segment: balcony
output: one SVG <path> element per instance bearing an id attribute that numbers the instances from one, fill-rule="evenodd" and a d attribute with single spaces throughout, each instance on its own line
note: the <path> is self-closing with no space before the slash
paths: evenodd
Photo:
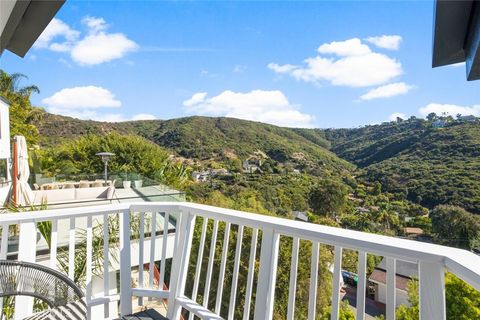
<path id="1" fill-rule="evenodd" d="M 338 319 L 340 310 L 342 273 L 342 252 L 351 250 L 358 253 L 358 277 L 355 314 L 357 319 L 365 319 L 367 253 L 386 258 L 386 319 L 395 319 L 396 303 L 396 259 L 418 263 L 420 319 L 445 319 L 445 272 L 449 271 L 480 291 L 480 256 L 464 250 L 425 243 L 342 229 L 185 202 L 152 202 L 147 203 L 132 203 L 30 212 L 0 215 L 1 236 L 0 257 L 40 263 L 65 272 L 73 279 L 77 277 L 75 260 L 80 248 L 85 252 L 85 276 L 74 280 L 85 290 L 90 319 L 117 319 L 131 314 L 147 305 L 164 305 L 167 319 L 249 319 L 262 320 L 283 315 L 288 319 L 315 319 L 319 312 L 317 298 L 326 293 L 318 289 L 319 273 L 324 262 L 331 271 L 331 293 L 328 297 L 331 319 Z M 26 296 L 16 299 L 15 318 L 19 319 L 32 313 L 33 301 Z M 36 228 L 47 223 L 51 226 L 50 247 L 37 235 Z M 18 253 L 11 249 L 12 229 L 18 230 Z M 308 261 L 308 273 L 300 282 L 299 266 Z M 284 299 L 287 310 L 274 311 L 277 299 Z M 104 221 L 117 221 L 118 230 L 114 226 Z M 79 229 L 84 230 L 85 238 L 79 238 Z M 277 273 L 280 264 L 288 267 Z M 288 254 L 280 255 L 282 246 Z M 156 261 L 160 268 L 152 267 Z M 146 271 L 138 266 L 147 266 Z"/>

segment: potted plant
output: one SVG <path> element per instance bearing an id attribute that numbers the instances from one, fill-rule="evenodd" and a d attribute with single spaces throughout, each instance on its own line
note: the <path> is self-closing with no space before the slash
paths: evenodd
<path id="1" fill-rule="evenodd" d="M 131 182 L 132 181 L 128 180 L 128 175 L 129 167 L 128 165 L 124 165 L 120 168 L 125 172 L 122 174 L 122 178 L 123 182 L 122 182 L 124 190 L 125 189 L 130 189 L 131 187 Z"/>
<path id="2" fill-rule="evenodd" d="M 133 182 L 134 180 L 134 186 L 136 189 L 141 188 L 143 184 L 143 180 L 142 180 L 140 175 L 139 174 L 135 174 L 134 178 Z"/>

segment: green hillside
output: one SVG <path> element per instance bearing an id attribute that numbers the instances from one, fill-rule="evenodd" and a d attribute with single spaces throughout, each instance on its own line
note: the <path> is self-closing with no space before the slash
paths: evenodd
<path id="1" fill-rule="evenodd" d="M 119 133 L 140 135 L 184 158 L 206 161 L 238 163 L 255 153 L 260 151 L 276 162 L 320 176 L 355 170 L 354 164 L 360 168 L 359 176 L 370 182 L 380 181 L 383 191 L 394 193 L 403 198 L 430 208 L 440 204 L 457 205 L 476 213 L 480 212 L 480 124 L 453 122 L 444 128 L 434 129 L 429 121 L 414 118 L 399 122 L 391 122 L 354 129 L 291 129 L 255 122 L 229 118 L 189 117 L 163 121 L 159 120 L 110 123 L 80 120 L 43 112 L 34 122 L 39 131 L 40 144 L 50 146 L 87 134 L 104 134 L 114 131 Z"/>
<path id="2" fill-rule="evenodd" d="M 121 133 L 136 134 L 148 139 L 178 155 L 187 159 L 225 161 L 240 161 L 259 151 L 265 154 L 271 159 L 280 163 L 287 163 L 315 174 L 321 175 L 326 172 L 339 173 L 352 170 L 354 166 L 338 157 L 323 146 L 328 146 L 328 141 L 319 139 L 315 141 L 296 130 L 255 122 L 229 118 L 192 117 L 167 120 L 136 121 L 116 123 L 108 123 L 80 120 L 72 118 L 45 113 L 34 122 L 40 133 L 40 145 L 51 146 L 87 134 L 104 134 L 114 131 Z"/>
<path id="3" fill-rule="evenodd" d="M 151 138 L 157 144 L 176 151 L 179 155 L 189 158 L 201 159 L 205 160 L 212 158 L 220 159 L 229 158 L 236 158 L 244 159 L 259 150 L 275 161 L 282 162 L 290 161 L 302 166 L 319 167 L 325 166 L 340 170 L 354 168 L 347 162 L 342 160 L 326 149 L 321 147 L 290 129 L 261 123 L 230 118 L 189 117 L 185 118 L 163 121 Z"/>
<path id="4" fill-rule="evenodd" d="M 436 129 L 432 127 L 431 122 L 418 119 L 412 119 L 404 122 L 393 122 L 356 129 L 335 129 L 325 130 L 325 136 L 332 144 L 332 150 L 339 156 L 356 164 L 363 169 L 363 178 L 372 181 L 380 181 L 384 191 L 396 193 L 410 200 L 431 208 L 439 204 L 451 204 L 461 206 L 472 212 L 480 213 L 480 123 L 462 123 L 455 121 L 443 128 Z"/>

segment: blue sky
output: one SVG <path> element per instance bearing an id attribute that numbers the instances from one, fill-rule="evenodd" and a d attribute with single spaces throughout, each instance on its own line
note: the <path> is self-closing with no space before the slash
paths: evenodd
<path id="1" fill-rule="evenodd" d="M 117 121 L 154 118 L 167 119 L 192 115 L 230 116 L 288 126 L 315 127 L 353 127 L 386 121 L 398 114 L 403 117 L 422 116 L 431 111 L 439 113 L 480 115 L 480 82 L 466 82 L 464 65 L 431 69 L 433 6 L 432 1 L 374 2 L 163 2 L 152 1 L 91 2 L 69 0 L 24 59 L 5 51 L 0 60 L 0 67 L 8 72 L 20 72 L 29 76 L 29 82 L 40 86 L 41 93 L 32 97 L 33 103 L 55 113 L 98 120 Z"/>

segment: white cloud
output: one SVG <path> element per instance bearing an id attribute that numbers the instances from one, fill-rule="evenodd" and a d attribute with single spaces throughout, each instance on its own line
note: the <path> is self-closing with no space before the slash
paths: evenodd
<path id="1" fill-rule="evenodd" d="M 52 108 L 65 109 L 87 109 L 110 108 L 116 108 L 121 106 L 121 102 L 115 99 L 115 96 L 108 90 L 104 88 L 95 86 L 85 86 L 79 87 L 65 88 L 55 93 L 51 96 L 42 100 L 42 103 Z"/>
<path id="2" fill-rule="evenodd" d="M 100 33 L 87 36 L 76 44 L 71 51 L 71 56 L 74 61 L 81 65 L 85 65 L 89 66 L 99 64 L 121 58 L 127 53 L 134 51 L 139 47 L 134 41 L 130 40 L 124 35 L 120 33 L 108 34 L 100 31 Z"/>
<path id="3" fill-rule="evenodd" d="M 227 90 L 214 97 L 207 98 L 207 93 L 203 92 L 194 94 L 190 99 L 184 101 L 184 105 L 188 113 L 214 116 L 223 116 L 263 122 L 288 127 L 313 127 L 314 117 L 308 114 L 301 113 L 296 106 L 291 104 L 288 99 L 282 92 L 277 90 L 273 91 L 255 90 L 244 93 Z"/>
<path id="4" fill-rule="evenodd" d="M 157 118 L 154 115 L 150 114 L 142 113 L 141 113 L 134 115 L 132 118 L 132 120 L 154 120 Z"/>
<path id="5" fill-rule="evenodd" d="M 130 52 L 137 50 L 139 46 L 132 40 L 122 33 L 109 33 L 105 30 L 109 27 L 103 18 L 88 16 L 82 19 L 82 23 L 86 28 L 86 35 L 80 38 L 80 32 L 73 29 L 64 22 L 58 19 L 54 18 L 39 38 L 35 44 L 35 48 L 45 48 L 57 52 L 69 53 L 73 61 L 80 65 L 86 66 L 90 66 L 112 61 L 121 58 Z M 64 42 L 53 42 L 54 38 L 62 37 Z"/>
<path id="6" fill-rule="evenodd" d="M 48 48 L 54 51 L 61 51 L 58 49 L 62 48 L 71 47 L 72 43 L 78 39 L 80 32 L 73 29 L 65 23 L 59 19 L 53 18 L 52 20 L 42 33 L 37 40 L 34 45 L 35 48 Z M 51 41 L 61 38 L 63 42 L 58 42 L 56 43 Z"/>
<path id="7" fill-rule="evenodd" d="M 199 93 L 195 93 L 190 99 L 184 101 L 183 104 L 186 107 L 193 107 L 193 106 L 203 102 L 205 99 L 207 95 L 207 92 L 197 92 Z"/>
<path id="8" fill-rule="evenodd" d="M 381 98 L 387 98 L 408 93 L 413 87 L 403 82 L 396 82 L 398 83 L 393 83 L 385 85 L 372 89 L 360 97 L 361 100 L 369 100 Z"/>
<path id="9" fill-rule="evenodd" d="M 297 66 L 291 65 L 290 64 L 280 65 L 276 63 L 269 63 L 267 67 L 277 73 L 281 74 L 284 73 L 288 73 L 298 68 Z"/>
<path id="10" fill-rule="evenodd" d="M 366 45 L 361 43 L 361 40 L 357 38 L 353 38 L 345 41 L 336 41 L 329 43 L 323 44 L 316 50 L 322 54 L 333 54 L 339 56 L 356 56 L 365 55 L 371 53 L 370 48 Z"/>
<path id="11" fill-rule="evenodd" d="M 268 64 L 268 68 L 279 74 L 287 74 L 298 80 L 319 84 L 324 80 L 335 86 L 364 87 L 385 84 L 403 73 L 401 63 L 395 59 L 383 54 L 374 52 L 357 38 L 353 38 L 345 41 L 326 43 L 321 45 L 318 49 L 319 55 L 305 59 L 305 66 L 297 66 L 290 64 L 280 65 L 276 63 L 272 63 Z M 331 54 L 335 57 L 326 57 L 321 55 L 324 54 Z"/>
<path id="12" fill-rule="evenodd" d="M 394 113 L 390 115 L 388 119 L 391 121 L 396 121 L 397 119 L 398 118 L 405 119 L 403 120 L 407 119 L 407 115 L 403 113 Z"/>
<path id="13" fill-rule="evenodd" d="M 401 42 L 402 41 L 402 37 L 398 35 L 381 35 L 383 36 L 369 37 L 365 39 L 368 42 L 373 44 L 378 47 L 390 50 L 398 50 Z"/>
<path id="14" fill-rule="evenodd" d="M 114 94 L 107 89 L 96 86 L 82 86 L 80 87 L 65 88 L 42 100 L 42 103 L 48 107 L 48 111 L 52 113 L 81 119 L 85 119 L 108 122 L 120 122 L 134 120 L 152 120 L 156 118 L 153 114 L 141 113 L 135 114 L 131 117 L 127 117 L 122 113 L 107 113 L 101 112 L 105 109 L 117 109 L 121 107 L 122 102 L 115 98 Z"/>
<path id="15" fill-rule="evenodd" d="M 419 112 L 422 116 L 426 116 L 431 113 L 435 113 L 440 116 L 450 116 L 455 117 L 458 113 L 464 116 L 471 115 L 476 116 L 480 116 L 480 105 L 466 106 L 462 106 L 450 104 L 445 104 L 431 103 L 421 108 L 420 107 Z"/>
<path id="16" fill-rule="evenodd" d="M 88 16 L 82 19 L 82 23 L 88 27 L 89 28 L 89 32 L 95 34 L 106 29 L 108 27 L 105 20 L 103 18 L 99 18 L 90 16 Z"/>

